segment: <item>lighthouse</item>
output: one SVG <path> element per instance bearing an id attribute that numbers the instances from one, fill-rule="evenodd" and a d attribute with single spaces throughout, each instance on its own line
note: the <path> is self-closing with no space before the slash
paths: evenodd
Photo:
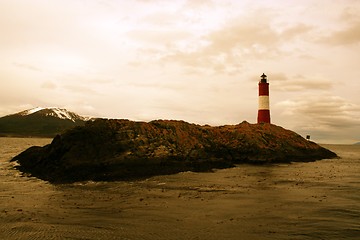
<path id="1" fill-rule="evenodd" d="M 269 84 L 267 81 L 267 77 L 264 73 L 261 75 L 261 79 L 258 85 L 259 87 L 259 99 L 258 114 L 257 123 L 270 123 L 270 117 L 269 98 Z"/>

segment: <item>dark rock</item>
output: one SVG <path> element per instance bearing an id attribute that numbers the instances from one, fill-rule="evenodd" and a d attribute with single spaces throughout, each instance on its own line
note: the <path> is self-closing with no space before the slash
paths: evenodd
<path id="1" fill-rule="evenodd" d="M 71 182 L 87 180 L 104 181 L 133 179 L 162 174 L 169 174 L 184 171 L 210 171 L 214 168 L 227 168 L 239 163 L 271 163 L 278 162 L 311 161 L 327 158 L 335 158 L 336 154 L 316 144 L 305 139 L 293 132 L 271 124 L 250 124 L 246 122 L 236 125 L 214 127 L 191 124 L 181 121 L 158 120 L 147 123 L 124 120 L 111 120 L 99 119 L 95 121 L 87 122 L 85 126 L 76 127 L 54 138 L 51 144 L 41 147 L 32 147 L 14 157 L 12 161 L 18 161 L 20 170 L 42 179 L 57 183 Z"/>

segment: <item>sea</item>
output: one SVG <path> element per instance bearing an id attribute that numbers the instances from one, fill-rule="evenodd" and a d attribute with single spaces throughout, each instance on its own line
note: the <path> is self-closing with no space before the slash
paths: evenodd
<path id="1" fill-rule="evenodd" d="M 0 138 L 0 239 L 122 239 L 126 240 L 149 239 L 207 239 L 327 239 L 360 239 L 360 145 L 322 145 L 340 155 L 340 159 L 327 159 L 313 162 L 285 164 L 257 165 L 238 165 L 233 168 L 217 170 L 205 173 L 184 172 L 171 175 L 156 176 L 136 181 L 96 182 L 91 181 L 57 185 L 23 174 L 14 168 L 15 163 L 9 162 L 11 158 L 31 146 L 42 146 L 51 142 L 51 139 L 37 138 Z"/>

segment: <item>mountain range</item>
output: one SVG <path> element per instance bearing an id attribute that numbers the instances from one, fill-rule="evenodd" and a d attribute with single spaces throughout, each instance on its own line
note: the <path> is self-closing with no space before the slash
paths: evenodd
<path id="1" fill-rule="evenodd" d="M 45 108 L 39 107 L 26 110 L 13 114 L 5 116 L 0 118 L 0 136 L 11 136 L 26 137 L 30 136 L 39 137 L 52 137 L 65 131 L 76 126 L 83 126 L 88 119 L 79 115 L 75 113 L 62 108 L 54 107 Z"/>

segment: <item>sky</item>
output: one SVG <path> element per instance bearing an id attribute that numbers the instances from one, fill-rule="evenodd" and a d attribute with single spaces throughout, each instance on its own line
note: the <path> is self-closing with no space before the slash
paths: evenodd
<path id="1" fill-rule="evenodd" d="M 245 121 L 256 124 L 258 103 L 258 83 L 263 72 L 268 76 L 270 87 L 270 107 L 272 123 L 294 131 L 303 136 L 310 135 L 312 140 L 321 143 L 354 143 L 360 140 L 360 1 L 354 0 L 138 0 L 0 0 L 0 117 L 34 107 L 62 107 L 84 116 L 150 121 L 156 119 L 172 119 L 215 126 L 239 123 Z"/>

